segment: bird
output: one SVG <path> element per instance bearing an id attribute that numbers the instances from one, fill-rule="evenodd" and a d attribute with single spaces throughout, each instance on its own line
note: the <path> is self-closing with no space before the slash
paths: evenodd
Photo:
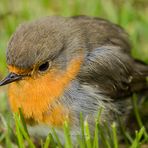
<path id="1" fill-rule="evenodd" d="M 145 63 L 133 58 L 131 55 L 131 48 L 132 48 L 129 36 L 123 28 L 105 19 L 96 17 L 82 16 L 63 17 L 61 16 L 48 16 L 32 21 L 22 23 L 16 30 L 10 39 L 6 51 L 6 60 L 9 73 L 7 77 L 0 81 L 0 86 L 8 85 L 8 95 L 10 107 L 13 112 L 18 112 L 21 107 L 26 122 L 29 128 L 29 132 L 42 137 L 46 137 L 53 127 L 61 139 L 64 140 L 63 125 L 66 120 L 69 123 L 72 139 L 76 139 L 76 135 L 80 133 L 80 113 L 82 113 L 85 120 L 89 123 L 91 131 L 94 131 L 95 120 L 98 116 L 98 110 L 103 109 L 100 118 L 100 125 L 105 122 L 109 125 L 113 122 L 117 122 L 117 117 L 119 116 L 125 121 L 131 109 L 131 98 L 134 93 L 139 93 L 143 94 L 148 88 L 146 78 L 148 75 L 148 67 Z"/>

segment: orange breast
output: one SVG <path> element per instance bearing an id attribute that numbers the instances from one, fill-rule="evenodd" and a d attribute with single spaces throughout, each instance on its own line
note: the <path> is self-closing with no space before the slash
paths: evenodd
<path id="1" fill-rule="evenodd" d="M 9 97 L 10 105 L 13 111 L 17 112 L 20 107 L 22 108 L 24 116 L 26 119 L 30 119 L 30 118 L 37 122 L 42 122 L 55 126 L 60 126 L 67 118 L 69 121 L 69 116 L 70 112 L 69 110 L 65 108 L 64 104 L 58 104 L 54 106 L 51 105 L 57 102 L 59 98 L 63 95 L 64 91 L 68 86 L 71 81 L 72 80 L 73 80 L 79 71 L 82 59 L 80 58 L 76 60 L 72 60 L 67 69 L 65 72 L 62 72 L 57 69 L 54 70 L 50 70 L 47 74 L 40 76 L 36 76 L 28 78 L 25 79 L 18 82 L 15 82 L 9 85 Z"/>

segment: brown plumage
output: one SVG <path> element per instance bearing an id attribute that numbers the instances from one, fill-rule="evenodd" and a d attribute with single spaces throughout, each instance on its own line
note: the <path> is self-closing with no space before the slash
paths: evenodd
<path id="1" fill-rule="evenodd" d="M 148 76 L 148 66 L 141 62 L 132 58 L 130 54 L 131 48 L 127 33 L 120 27 L 106 20 L 84 16 L 74 17 L 67 18 L 55 16 L 53 17 L 48 17 L 35 21 L 21 25 L 16 31 L 10 40 L 7 50 L 7 63 L 11 74 L 4 80 L 0 84 L 1 85 L 7 84 L 13 82 L 9 88 L 9 93 L 10 105 L 13 111 L 17 111 L 18 107 L 22 107 L 26 121 L 30 120 L 34 122 L 38 125 L 43 124 L 49 126 L 44 129 L 50 129 L 51 126 L 58 127 L 62 127 L 64 120 L 68 120 L 70 122 L 72 134 L 75 140 L 77 134 L 80 132 L 79 119 L 80 112 L 82 112 L 86 121 L 87 119 L 90 124 L 92 132 L 94 129 L 94 117 L 96 117 L 99 109 L 103 107 L 103 112 L 101 118 L 101 124 L 105 121 L 109 124 L 116 119 L 116 115 L 121 115 L 125 119 L 126 113 L 129 112 L 129 108 L 130 104 L 127 98 L 131 97 L 133 93 L 140 93 L 147 90 L 148 86 L 146 82 L 146 76 Z M 58 133 L 62 139 L 63 136 L 63 132 L 57 129 Z M 48 130 L 45 130 L 47 135 Z"/>

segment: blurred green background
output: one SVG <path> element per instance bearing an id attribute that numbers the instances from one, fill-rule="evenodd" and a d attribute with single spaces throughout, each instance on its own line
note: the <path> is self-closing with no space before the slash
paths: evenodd
<path id="1" fill-rule="evenodd" d="M 5 58 L 5 54 L 8 42 L 10 37 L 15 30 L 19 24 L 29 20 L 34 20 L 43 16 L 58 15 L 66 16 L 83 15 L 95 16 L 104 18 L 108 19 L 113 22 L 122 26 L 128 33 L 130 37 L 132 44 L 132 49 L 131 53 L 135 58 L 140 59 L 148 64 L 148 0 L 0 0 L 0 79 L 6 75 L 7 71 Z M 5 117 L 8 113 L 6 97 L 5 88 L 0 88 L 0 111 Z M 144 109 L 148 106 L 145 102 L 143 109 L 144 114 L 148 114 L 148 110 Z M 1 127 L 0 130 L 1 133 Z"/>

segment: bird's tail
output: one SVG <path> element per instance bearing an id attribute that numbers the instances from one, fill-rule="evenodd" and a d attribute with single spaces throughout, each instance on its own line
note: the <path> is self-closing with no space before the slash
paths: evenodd
<path id="1" fill-rule="evenodd" d="M 134 68 L 135 66 L 135 71 L 137 71 L 133 77 L 133 79 L 131 85 L 131 90 L 134 94 L 134 91 L 136 94 L 136 92 L 144 95 L 144 94 L 148 96 L 148 78 L 147 80 L 148 76 L 148 65 L 145 64 L 145 63 L 138 60 L 135 60 L 135 63 Z"/>

